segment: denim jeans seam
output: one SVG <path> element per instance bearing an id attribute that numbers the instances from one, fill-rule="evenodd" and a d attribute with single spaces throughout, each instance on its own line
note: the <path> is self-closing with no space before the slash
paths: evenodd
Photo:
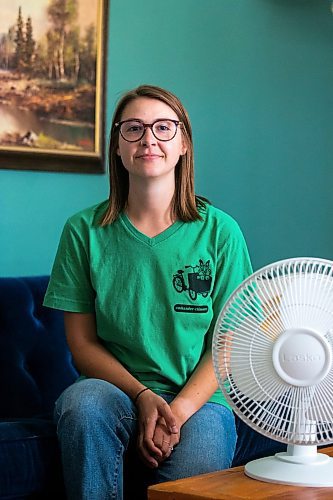
<path id="1" fill-rule="evenodd" d="M 116 455 L 115 460 L 115 468 L 113 482 L 112 487 L 113 491 L 111 493 L 111 498 L 117 500 L 118 494 L 118 488 L 117 483 L 118 485 L 119 469 L 120 461 L 123 453 L 122 449 L 122 445 L 119 445 L 119 450 Z M 116 434 L 118 435 L 120 430 L 120 426 L 118 423 L 116 430 Z M 134 420 L 132 417 L 122 417 L 118 420 L 122 420 L 128 418 Z"/>
<path id="2" fill-rule="evenodd" d="M 137 421 L 137 417 L 134 417 L 130 415 L 123 415 L 119 417 L 119 421 L 122 422 L 124 420 L 128 420 Z"/>
<path id="3" fill-rule="evenodd" d="M 112 488 L 113 490 L 111 494 L 111 498 L 117 500 L 118 492 L 118 486 L 117 486 L 119 474 L 119 469 L 120 459 L 122 455 L 122 453 L 121 446 L 116 456 L 115 463 L 115 470 L 114 475 Z"/>
<path id="4" fill-rule="evenodd" d="M 134 420 L 137 420 L 137 417 L 136 412 L 137 412 L 136 408 L 132 403 L 131 408 L 124 409 L 126 408 L 122 408 L 122 412 L 119 416 L 119 420 L 126 419 L 126 418 Z"/>

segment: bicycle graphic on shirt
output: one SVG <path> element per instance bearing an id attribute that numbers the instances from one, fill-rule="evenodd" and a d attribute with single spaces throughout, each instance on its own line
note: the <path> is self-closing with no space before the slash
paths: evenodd
<path id="1" fill-rule="evenodd" d="M 184 270 L 179 270 L 174 274 L 172 283 L 176 291 L 180 293 L 188 291 L 189 296 L 192 300 L 196 300 L 198 295 L 202 295 L 203 297 L 207 297 L 210 290 L 212 281 L 211 274 L 211 270 L 209 265 L 210 261 L 208 260 L 205 264 L 200 258 L 199 265 L 193 266 L 189 265 L 185 265 L 185 269 L 192 269 L 192 272 L 187 273 L 188 283 L 186 285 L 184 274 Z"/>

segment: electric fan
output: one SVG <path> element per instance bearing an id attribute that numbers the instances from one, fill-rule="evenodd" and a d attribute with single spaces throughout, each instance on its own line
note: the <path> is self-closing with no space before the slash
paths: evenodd
<path id="1" fill-rule="evenodd" d="M 333 459 L 322 453 L 317 453 L 317 445 L 333 443 L 333 261 L 313 258 L 294 258 L 281 261 L 265 267 L 248 277 L 232 294 L 220 313 L 214 329 L 213 342 L 213 359 L 214 369 L 220 386 L 234 412 L 253 429 L 270 438 L 288 444 L 287 451 L 273 456 L 254 460 L 246 464 L 244 473 L 253 478 L 269 482 L 308 486 L 333 486 Z"/>

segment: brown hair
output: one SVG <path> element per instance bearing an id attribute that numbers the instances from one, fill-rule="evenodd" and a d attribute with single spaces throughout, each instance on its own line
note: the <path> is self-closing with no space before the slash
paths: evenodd
<path id="1" fill-rule="evenodd" d="M 194 169 L 193 154 L 192 131 L 191 126 L 187 112 L 178 98 L 170 92 L 157 86 L 146 85 L 142 85 L 124 94 L 118 103 L 112 121 L 109 145 L 109 152 L 110 172 L 109 176 L 110 184 L 110 193 L 108 207 L 101 220 L 101 225 L 104 226 L 113 222 L 117 219 L 121 211 L 126 207 L 129 189 L 129 178 L 128 173 L 123 165 L 120 157 L 117 153 L 119 135 L 119 131 L 115 124 L 120 121 L 125 107 L 132 101 L 138 98 L 143 97 L 160 100 L 169 106 L 177 115 L 182 124 L 180 130 L 183 135 L 184 143 L 187 149 L 186 153 L 181 156 L 175 170 L 175 190 L 172 209 L 174 217 L 181 221 L 188 222 L 202 219 L 200 212 L 205 206 L 206 200 L 204 198 L 196 196 L 194 192 Z"/>

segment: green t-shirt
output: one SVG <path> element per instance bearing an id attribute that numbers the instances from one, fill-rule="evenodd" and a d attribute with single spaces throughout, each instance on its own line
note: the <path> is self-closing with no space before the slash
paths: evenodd
<path id="1" fill-rule="evenodd" d="M 230 216 L 208 204 L 202 214 L 203 220 L 187 223 L 178 221 L 154 238 L 148 237 L 137 230 L 123 212 L 113 224 L 101 227 L 99 221 L 107 206 L 107 201 L 72 216 L 64 227 L 45 299 L 44 305 L 66 311 L 96 314 L 97 334 L 104 346 L 141 382 L 156 392 L 178 393 L 185 384 L 196 367 L 207 347 L 211 347 L 212 335 L 219 312 L 231 293 L 252 271 L 246 244 L 238 225 Z M 209 401 L 228 405 L 219 389 Z"/>

